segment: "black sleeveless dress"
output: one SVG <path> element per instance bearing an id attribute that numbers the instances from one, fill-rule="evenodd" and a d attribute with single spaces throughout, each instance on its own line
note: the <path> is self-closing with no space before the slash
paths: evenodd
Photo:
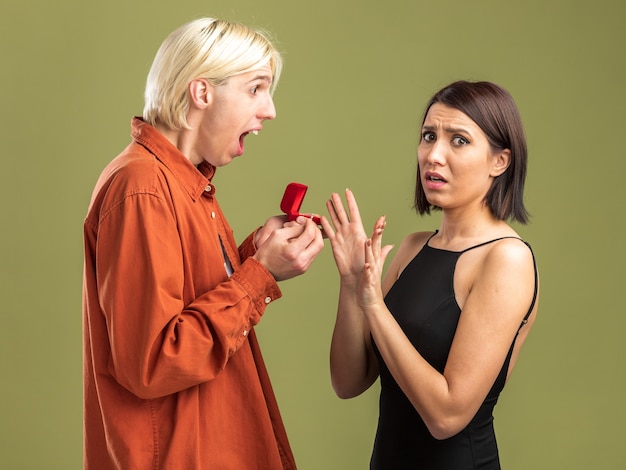
<path id="1" fill-rule="evenodd" d="M 467 427 L 451 438 L 438 440 L 431 435 L 422 419 L 391 375 L 375 345 L 374 349 L 379 363 L 381 386 L 378 427 L 370 467 L 374 470 L 463 470 L 468 469 L 495 470 L 500 468 L 497 444 L 493 424 L 493 410 L 505 382 L 515 339 L 500 372 L 485 400 Z M 405 269 L 385 297 L 385 303 L 415 348 L 436 370 L 443 373 L 459 319 L 461 311 L 455 300 L 453 281 L 456 264 L 460 256 L 467 251 L 502 239 L 500 238 L 468 248 L 460 253 L 433 248 L 426 244 Z M 535 293 L 530 307 L 522 325 L 526 322 L 533 308 L 537 292 L 537 273 L 535 264 Z"/>

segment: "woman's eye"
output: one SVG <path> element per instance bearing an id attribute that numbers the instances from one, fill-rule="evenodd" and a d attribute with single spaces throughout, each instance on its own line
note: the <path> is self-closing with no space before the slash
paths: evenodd
<path id="1" fill-rule="evenodd" d="M 427 131 L 426 131 L 422 133 L 422 139 L 426 142 L 432 142 L 435 140 L 435 136 L 433 132 Z"/>
<path id="2" fill-rule="evenodd" d="M 465 145 L 469 143 L 469 141 L 465 138 L 461 136 L 455 136 L 453 139 L 453 143 L 456 145 Z"/>
<path id="3" fill-rule="evenodd" d="M 256 94 L 259 89 L 259 86 L 258 85 L 251 88 L 251 92 L 252 94 Z"/>

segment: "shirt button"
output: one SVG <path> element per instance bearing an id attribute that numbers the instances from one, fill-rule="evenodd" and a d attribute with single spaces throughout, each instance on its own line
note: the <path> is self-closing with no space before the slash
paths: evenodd
<path id="1" fill-rule="evenodd" d="M 211 214 L 211 218 L 212 218 L 214 219 L 216 215 L 214 211 L 212 211 Z"/>
<path id="2" fill-rule="evenodd" d="M 209 192 L 211 192 L 212 188 L 211 185 L 207 185 L 204 190 L 204 191 Z"/>
<path id="3" fill-rule="evenodd" d="M 248 330 L 244 330 L 243 333 L 244 338 L 246 335 L 247 337 L 248 331 Z"/>
<path id="4" fill-rule="evenodd" d="M 269 304 L 271 301 L 272 300 L 271 297 L 267 296 L 264 300 L 266 304 Z"/>

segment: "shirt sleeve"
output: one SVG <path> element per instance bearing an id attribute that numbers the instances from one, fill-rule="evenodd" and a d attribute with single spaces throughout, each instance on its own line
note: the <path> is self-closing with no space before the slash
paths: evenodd
<path id="1" fill-rule="evenodd" d="M 239 247 L 239 251 L 240 259 L 243 261 L 248 258 L 254 255 L 257 251 L 254 242 L 256 234 L 260 228 L 260 227 L 253 232 L 243 241 Z"/>
<path id="2" fill-rule="evenodd" d="M 229 359 L 244 343 L 251 328 L 258 323 L 268 304 L 282 295 L 271 274 L 254 258 L 247 257 L 231 276 L 189 299 L 189 291 L 194 289 L 189 267 L 185 261 L 175 213 L 170 202 L 154 194 L 130 194 L 100 218 L 96 248 L 97 283 L 101 309 L 106 321 L 110 347 L 109 371 L 118 382 L 141 398 L 154 398 L 170 394 L 215 378 L 226 366 Z M 219 275 L 223 278 L 223 258 L 217 253 L 214 265 L 205 268 L 222 270 Z"/>

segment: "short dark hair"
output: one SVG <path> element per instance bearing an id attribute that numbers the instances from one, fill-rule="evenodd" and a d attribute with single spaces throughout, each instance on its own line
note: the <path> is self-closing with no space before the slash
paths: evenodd
<path id="1" fill-rule="evenodd" d="M 511 161 L 505 172 L 496 177 L 485 197 L 485 203 L 496 217 L 501 220 L 511 219 L 526 224 L 529 217 L 523 201 L 523 193 L 527 167 L 527 147 L 522 122 L 516 105 L 509 92 L 494 83 L 483 81 L 475 82 L 457 81 L 448 85 L 433 95 L 426 107 L 422 121 L 422 125 L 431 106 L 438 103 L 460 110 L 476 123 L 485 134 L 494 151 L 509 149 L 511 153 Z M 414 207 L 419 214 L 429 214 L 432 209 L 441 209 L 429 203 L 423 189 L 418 165 L 417 171 Z"/>

